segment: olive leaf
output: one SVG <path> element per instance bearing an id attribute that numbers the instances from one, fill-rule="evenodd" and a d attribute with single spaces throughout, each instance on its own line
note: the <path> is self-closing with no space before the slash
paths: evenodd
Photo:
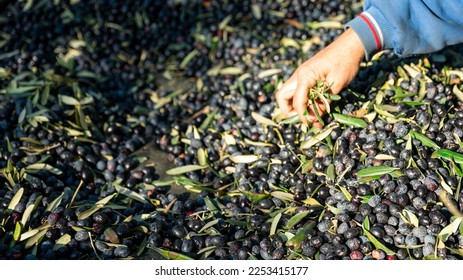
<path id="1" fill-rule="evenodd" d="M 321 131 L 320 132 L 309 139 L 301 143 L 301 149 L 307 149 L 315 145 L 323 140 L 331 134 L 331 132 L 339 126 L 337 123 L 332 123 L 327 126 Z"/>
<path id="2" fill-rule="evenodd" d="M 184 69 L 193 58 L 198 55 L 198 51 L 195 49 L 192 51 L 187 55 L 185 57 L 181 62 L 179 66 L 182 69 Z"/>
<path id="3" fill-rule="evenodd" d="M 117 192 L 130 198 L 146 204 L 148 202 L 144 197 L 137 193 L 127 188 L 120 185 L 115 185 L 115 188 Z"/>
<path id="4" fill-rule="evenodd" d="M 228 67 L 226 68 L 222 68 L 219 72 L 220 75 L 238 75 L 243 74 L 244 70 L 238 67 Z"/>
<path id="5" fill-rule="evenodd" d="M 20 201 L 22 197 L 24 192 L 24 188 L 20 188 L 15 194 L 12 198 L 7 208 L 9 212 L 13 211 L 16 207 L 17 205 Z"/>
<path id="6" fill-rule="evenodd" d="M 292 228 L 308 215 L 311 212 L 309 211 L 304 211 L 297 214 L 292 217 L 291 218 L 288 222 L 286 226 L 286 229 L 290 229 Z"/>
<path id="7" fill-rule="evenodd" d="M 102 208 L 118 193 L 114 193 L 114 194 L 108 196 L 98 201 L 88 209 L 78 215 L 78 219 L 81 220 L 86 218 L 89 217 Z"/>
<path id="8" fill-rule="evenodd" d="M 278 74 L 282 72 L 282 69 L 267 69 L 269 70 L 265 70 L 259 73 L 257 76 L 259 79 L 262 79 L 266 77 L 272 76 Z"/>
<path id="9" fill-rule="evenodd" d="M 148 248 L 153 250 L 159 254 L 163 257 L 168 260 L 193 260 L 192 258 L 182 254 L 175 252 L 162 249 L 156 247 L 152 247 L 148 246 Z"/>
<path id="10" fill-rule="evenodd" d="M 380 176 L 391 173 L 396 170 L 398 170 L 398 168 L 391 167 L 387 166 L 372 166 L 374 167 L 365 168 L 357 172 L 357 176 L 360 177 L 367 177 Z"/>
<path id="11" fill-rule="evenodd" d="M 64 192 L 56 198 L 49 204 L 45 210 L 45 211 L 49 211 L 51 212 L 55 210 L 61 203 L 62 199 L 64 195 Z"/>
<path id="12" fill-rule="evenodd" d="M 364 233 L 368 239 L 375 247 L 375 248 L 383 250 L 386 254 L 387 255 L 395 255 L 395 252 L 391 250 L 384 245 L 373 235 L 367 230 L 364 227 Z"/>
<path id="13" fill-rule="evenodd" d="M 215 219 L 211 221 L 210 221 L 203 226 L 198 232 L 199 233 L 200 233 L 206 230 L 219 223 L 220 220 L 219 219 Z"/>
<path id="14" fill-rule="evenodd" d="M 22 217 L 21 222 L 25 226 L 30 217 L 32 213 L 38 206 L 42 198 L 41 194 L 35 201 L 35 202 L 27 207 L 24 212 Z"/>
<path id="15" fill-rule="evenodd" d="M 278 127 L 278 124 L 272 120 L 265 117 L 255 112 L 251 112 L 251 115 L 254 120 L 258 123 L 260 123 L 264 125 L 274 126 Z"/>
<path id="16" fill-rule="evenodd" d="M 186 165 L 182 166 L 170 169 L 166 171 L 166 174 L 169 175 L 178 175 L 194 171 L 201 170 L 207 168 L 207 166 L 195 165 Z"/>
<path id="17" fill-rule="evenodd" d="M 444 242 L 446 242 L 451 235 L 457 232 L 458 229 L 460 225 L 463 220 L 463 217 L 456 217 L 455 220 L 445 227 L 439 232 L 438 237 Z"/>
<path id="18" fill-rule="evenodd" d="M 403 209 L 402 213 L 399 213 L 399 215 L 402 219 L 404 221 L 408 224 L 409 224 L 415 227 L 418 227 L 419 223 L 419 221 L 415 214 L 414 214 L 408 210 L 404 209 Z"/>
<path id="19" fill-rule="evenodd" d="M 311 229 L 315 227 L 316 223 L 313 221 L 311 221 L 303 227 L 299 229 L 295 235 L 286 242 L 286 245 L 289 246 L 294 246 L 296 250 L 300 248 L 300 244 L 305 238 L 306 240 L 306 232 Z"/>
<path id="20" fill-rule="evenodd" d="M 337 113 L 332 113 L 332 115 L 336 121 L 337 121 L 342 124 L 349 126 L 362 128 L 366 128 L 367 127 L 367 123 L 363 120 L 362 119 Z"/>
<path id="21" fill-rule="evenodd" d="M 458 153 L 450 150 L 444 149 L 440 149 L 436 151 L 431 155 L 431 158 L 438 158 L 456 162 L 462 164 L 463 162 L 463 154 Z"/>
<path id="22" fill-rule="evenodd" d="M 20 239 L 23 227 L 24 226 L 20 223 L 22 222 L 16 222 L 15 229 L 13 233 L 13 238 L 15 241 L 19 241 Z"/>
<path id="23" fill-rule="evenodd" d="M 41 238 L 45 235 L 48 230 L 49 229 L 43 229 L 39 231 L 34 235 L 27 239 L 26 243 L 24 245 L 25 248 L 27 249 L 38 243 Z M 21 235 L 21 240 L 23 240 L 23 238 Z"/>
<path id="24" fill-rule="evenodd" d="M 71 235 L 67 234 L 63 234 L 58 240 L 57 239 L 53 247 L 53 250 L 56 251 L 61 248 L 66 246 L 72 239 Z"/>
<path id="25" fill-rule="evenodd" d="M 282 215 L 281 213 L 278 213 L 275 217 L 274 216 L 271 224 L 270 231 L 269 235 L 272 236 L 276 233 L 277 227 Z"/>
<path id="26" fill-rule="evenodd" d="M 247 164 L 252 163 L 258 160 L 261 157 L 258 155 L 237 155 L 235 156 L 230 156 L 230 160 L 234 162 L 235 163 L 245 163 Z"/>
<path id="27" fill-rule="evenodd" d="M 439 145 L 438 145 L 433 141 L 426 136 L 418 132 L 411 130 L 409 133 L 411 137 L 420 141 L 424 146 L 432 148 L 438 150 L 436 149 L 440 149 Z"/>

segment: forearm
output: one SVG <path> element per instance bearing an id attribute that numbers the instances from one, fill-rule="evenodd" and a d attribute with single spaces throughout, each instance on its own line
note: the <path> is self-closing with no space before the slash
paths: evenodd
<path id="1" fill-rule="evenodd" d="M 393 49 L 396 54 L 403 56 L 428 53 L 440 50 L 446 46 L 463 42 L 463 0 L 447 0 L 443 1 L 429 0 L 397 0 L 393 1 L 379 0 L 367 0 L 365 3 L 364 12 L 353 20 L 348 23 L 347 27 L 354 29 L 359 36 L 364 47 L 366 59 L 370 59 L 373 54 L 378 51 L 384 49 Z"/>

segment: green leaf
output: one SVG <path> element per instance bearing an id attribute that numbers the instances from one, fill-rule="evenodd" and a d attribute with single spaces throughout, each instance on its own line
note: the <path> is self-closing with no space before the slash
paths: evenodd
<path id="1" fill-rule="evenodd" d="M 323 95 L 327 98 L 334 101 L 338 101 L 341 100 L 341 96 L 332 94 L 324 93 Z"/>
<path id="2" fill-rule="evenodd" d="M 185 165 L 183 166 L 177 167 L 166 171 L 166 174 L 169 175 L 178 175 L 194 171 L 201 170 L 207 168 L 207 166 L 193 165 Z"/>
<path id="3" fill-rule="evenodd" d="M 369 230 L 370 228 L 370 222 L 368 216 L 366 216 L 362 224 L 362 226 L 364 229 Z"/>
<path id="4" fill-rule="evenodd" d="M 382 175 L 388 174 L 396 170 L 398 170 L 398 168 L 391 167 L 387 166 L 374 166 L 372 167 L 366 168 L 361 170 L 357 172 L 357 176 L 360 177 L 383 176 Z"/>
<path id="5" fill-rule="evenodd" d="M 13 238 L 15 241 L 19 241 L 21 236 L 22 228 L 23 230 L 23 224 L 22 226 L 21 222 L 16 222 L 15 227 L 14 233 L 13 234 Z"/>
<path id="6" fill-rule="evenodd" d="M 366 128 L 367 127 L 367 123 L 363 120 L 359 118 L 354 117 L 341 114 L 337 113 L 332 113 L 332 115 L 336 121 L 337 121 L 342 124 L 349 126 L 362 128 Z"/>
<path id="7" fill-rule="evenodd" d="M 319 123 L 323 126 L 324 126 L 324 122 L 318 110 L 318 108 L 315 103 L 316 102 L 312 102 L 312 108 L 317 119 Z"/>
<path id="8" fill-rule="evenodd" d="M 6 89 L 7 94 L 15 95 L 19 95 L 32 91 L 36 90 L 38 88 L 35 86 L 21 86 L 23 87 L 11 88 L 10 87 Z"/>
<path id="9" fill-rule="evenodd" d="M 215 220 L 210 221 L 203 226 L 198 232 L 199 233 L 200 233 L 219 223 L 220 220 L 218 219 L 213 219 Z"/>
<path id="10" fill-rule="evenodd" d="M 295 215 L 289 220 L 287 224 L 286 229 L 290 229 L 292 228 L 308 215 L 311 212 L 309 211 L 304 211 Z"/>
<path id="11" fill-rule="evenodd" d="M 147 247 L 153 250 L 159 254 L 163 257 L 168 260 L 193 260 L 192 258 L 182 254 L 175 252 L 165 250 L 155 247 Z"/>
<path id="12" fill-rule="evenodd" d="M 144 197 L 137 193 L 125 187 L 119 185 L 115 185 L 115 188 L 117 192 L 130 198 L 146 204 L 148 202 Z"/>
<path id="13" fill-rule="evenodd" d="M 180 66 L 181 69 L 184 69 L 188 64 L 198 53 L 199 52 L 195 49 L 192 51 L 186 56 L 185 57 L 182 61 L 179 66 Z"/>
<path id="14" fill-rule="evenodd" d="M 352 197 L 352 196 L 347 190 L 345 187 L 340 186 L 339 188 L 346 198 L 347 201 L 351 201 Z"/>
<path id="15" fill-rule="evenodd" d="M 411 132 L 410 130 L 410 136 L 415 139 L 419 140 L 423 145 L 437 150 L 440 149 L 439 145 L 438 145 L 433 141 L 426 136 L 418 132 L 412 130 Z"/>
<path id="16" fill-rule="evenodd" d="M 331 212 L 332 213 L 336 215 L 340 214 L 342 213 L 342 209 L 341 211 L 340 209 L 328 204 L 326 204 L 326 205 Z"/>
<path id="17" fill-rule="evenodd" d="M 277 227 L 282 215 L 281 213 L 278 213 L 273 219 L 272 221 L 269 235 L 272 236 L 276 233 Z"/>
<path id="18" fill-rule="evenodd" d="M 208 210 L 216 214 L 221 212 L 221 210 L 219 206 L 217 206 L 215 200 L 210 199 L 209 197 L 205 197 L 204 200 L 205 203 Z"/>
<path id="19" fill-rule="evenodd" d="M 334 164 L 330 164 L 327 168 L 326 174 L 328 178 L 332 181 L 335 181 L 336 177 L 335 171 Z"/>
<path id="20" fill-rule="evenodd" d="M 436 151 L 431 155 L 431 158 L 437 158 L 444 159 L 458 163 L 462 164 L 463 162 L 463 154 L 458 153 L 450 150 L 445 149 L 441 149 Z"/>
<path id="21" fill-rule="evenodd" d="M 312 221 L 310 222 L 302 228 L 298 230 L 296 234 L 290 239 L 286 242 L 286 245 L 289 246 L 294 246 L 296 250 L 300 248 L 300 243 L 304 240 L 306 239 L 306 232 L 310 229 L 314 228 L 316 224 L 314 221 Z"/>
<path id="22" fill-rule="evenodd" d="M 384 245 L 376 239 L 376 237 L 371 234 L 368 230 L 364 228 L 364 233 L 372 244 L 376 247 L 375 248 L 383 250 L 387 255 L 395 255 L 395 252 L 389 249 Z"/>
<path id="23" fill-rule="evenodd" d="M 309 139 L 305 141 L 301 144 L 301 149 L 307 149 L 315 145 L 323 140 L 330 135 L 333 130 L 339 126 L 337 123 L 332 123 L 327 126 L 321 131 L 320 132 Z"/>

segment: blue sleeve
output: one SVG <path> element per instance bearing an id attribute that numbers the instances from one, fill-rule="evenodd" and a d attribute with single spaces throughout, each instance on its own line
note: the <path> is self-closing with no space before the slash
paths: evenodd
<path id="1" fill-rule="evenodd" d="M 359 36 L 364 46 L 366 60 L 370 59 L 373 54 L 382 49 L 392 49 L 398 56 L 406 56 L 429 53 L 439 50 L 447 46 L 463 42 L 463 0 L 365 0 L 364 12 L 346 24 L 346 26 L 352 28 Z"/>

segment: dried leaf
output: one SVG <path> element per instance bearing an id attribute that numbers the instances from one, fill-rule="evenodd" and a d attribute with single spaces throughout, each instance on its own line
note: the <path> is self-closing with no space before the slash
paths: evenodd
<path id="1" fill-rule="evenodd" d="M 119 244 L 120 242 L 119 238 L 116 232 L 110 227 L 109 227 L 107 228 L 106 228 L 103 234 L 104 234 L 105 239 L 110 241 L 111 243 L 115 244 Z"/>
<path id="2" fill-rule="evenodd" d="M 260 156 L 258 155 L 238 155 L 236 156 L 230 156 L 230 160 L 234 162 L 235 163 L 245 163 L 247 164 L 252 163 L 258 160 Z"/>

